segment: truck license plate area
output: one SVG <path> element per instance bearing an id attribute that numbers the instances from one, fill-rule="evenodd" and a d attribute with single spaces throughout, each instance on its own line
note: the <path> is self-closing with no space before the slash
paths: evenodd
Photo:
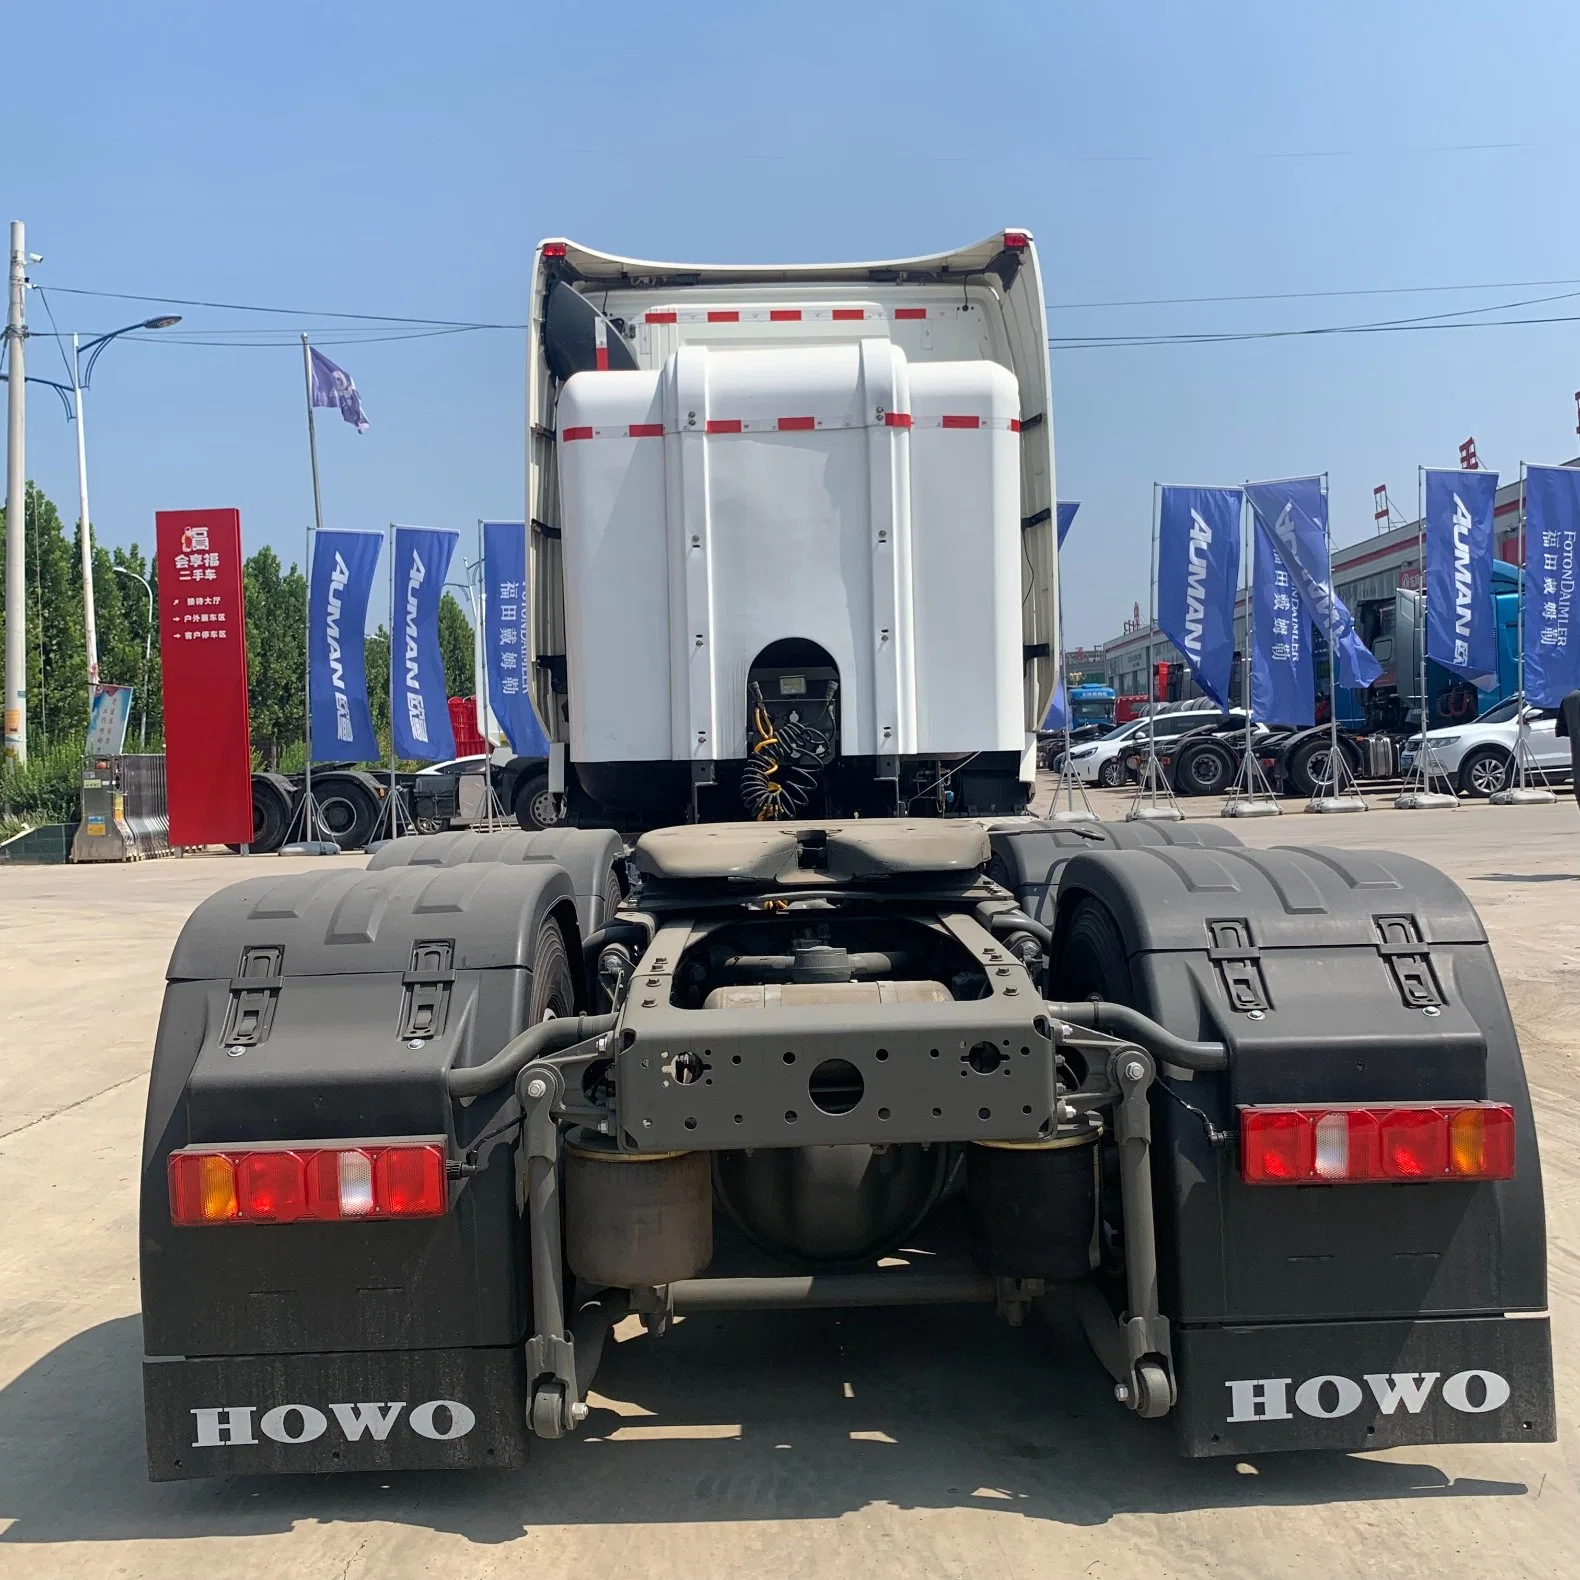
<path id="1" fill-rule="evenodd" d="M 931 1007 L 931 1016 L 886 1014 L 869 1025 L 822 1016 L 755 1011 L 738 1014 L 669 1011 L 660 1027 L 637 1022 L 636 1037 L 618 1059 L 619 1122 L 631 1146 L 708 1150 L 836 1144 L 1034 1138 L 1052 1125 L 1055 1097 L 1053 1046 L 1045 1019 L 1013 1018 L 986 1000 Z"/>

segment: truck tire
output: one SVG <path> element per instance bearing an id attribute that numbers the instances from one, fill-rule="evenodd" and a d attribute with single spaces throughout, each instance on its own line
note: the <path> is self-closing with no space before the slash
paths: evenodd
<path id="1" fill-rule="evenodd" d="M 1100 766 L 1097 777 L 1098 784 L 1106 788 L 1117 788 L 1122 785 L 1126 777 L 1122 759 L 1116 755 L 1108 759 Z"/>
<path id="2" fill-rule="evenodd" d="M 277 851 L 285 840 L 297 799 L 296 792 L 289 779 L 275 773 L 259 773 L 252 776 L 251 791 L 253 814 L 253 836 L 247 848 L 250 853 L 271 853 Z M 242 846 L 230 845 L 230 849 L 240 852 Z"/>
<path id="3" fill-rule="evenodd" d="M 1297 797 L 1309 799 L 1316 794 L 1318 782 L 1326 774 L 1328 754 L 1331 748 L 1328 737 L 1311 738 L 1297 746 L 1288 758 L 1285 777 L 1288 790 Z M 1352 773 L 1358 773 L 1359 763 L 1341 741 L 1340 748 Z"/>
<path id="4" fill-rule="evenodd" d="M 1128 956 L 1119 927 L 1107 907 L 1095 898 L 1083 897 L 1076 903 L 1063 930 L 1051 973 L 1052 988 L 1060 999 L 1073 1001 L 1095 996 L 1116 1003 L 1132 1003 L 1133 994 Z"/>
<path id="5" fill-rule="evenodd" d="M 1177 754 L 1174 766 L 1174 788 L 1179 794 L 1209 796 L 1225 794 L 1237 770 L 1234 755 L 1224 743 L 1215 739 L 1185 745 Z"/>
<path id="6" fill-rule="evenodd" d="M 546 1018 L 573 1015 L 577 1012 L 575 984 L 568 952 L 559 922 L 552 916 L 544 920 L 537 936 L 532 969 L 529 1024 L 535 1024 Z"/>
<path id="7" fill-rule="evenodd" d="M 331 774 L 315 781 L 313 791 L 321 822 L 343 851 L 361 849 L 371 839 L 381 810 L 379 797 L 363 774 Z"/>
<path id="8" fill-rule="evenodd" d="M 1496 746 L 1484 746 L 1470 752 L 1461 765 L 1459 773 L 1459 785 L 1461 793 L 1474 798 L 1483 799 L 1508 788 L 1511 780 L 1512 758 L 1508 752 Z"/>
<path id="9" fill-rule="evenodd" d="M 562 815 L 556 815 L 547 774 L 539 774 L 525 780 L 518 789 L 514 801 L 514 811 L 519 827 L 530 832 L 548 829 L 562 821 Z"/>

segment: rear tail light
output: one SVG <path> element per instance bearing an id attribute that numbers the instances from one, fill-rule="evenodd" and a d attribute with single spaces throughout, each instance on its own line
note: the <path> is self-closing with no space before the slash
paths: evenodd
<path id="1" fill-rule="evenodd" d="M 1003 245 L 1006 250 L 1015 251 L 1026 250 L 1030 244 L 1030 236 L 1024 231 L 1009 230 L 1003 234 Z"/>
<path id="2" fill-rule="evenodd" d="M 1514 1173 L 1514 1114 L 1507 1104 L 1482 1102 L 1459 1104 L 1334 1105 L 1322 1108 L 1285 1105 L 1247 1106 L 1240 1109 L 1241 1171 L 1244 1182 L 1255 1185 L 1320 1184 L 1509 1179 Z"/>
<path id="3" fill-rule="evenodd" d="M 433 1217 L 448 1211 L 447 1154 L 444 1141 L 436 1138 L 413 1142 L 228 1148 L 189 1147 L 172 1153 L 167 1164 L 171 1222 L 179 1227 L 237 1222 L 247 1224 Z"/>
<path id="4" fill-rule="evenodd" d="M 541 251 L 543 257 L 549 259 L 564 259 L 567 255 L 567 244 L 563 241 L 547 241 L 542 244 Z"/>

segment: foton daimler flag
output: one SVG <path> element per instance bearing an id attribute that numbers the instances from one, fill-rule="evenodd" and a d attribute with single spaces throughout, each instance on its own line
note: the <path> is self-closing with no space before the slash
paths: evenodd
<path id="1" fill-rule="evenodd" d="M 1357 634 L 1351 613 L 1333 589 L 1327 538 L 1327 498 L 1319 476 L 1245 485 L 1245 493 L 1259 523 L 1267 529 L 1277 547 L 1286 572 L 1294 578 L 1312 621 L 1325 633 L 1331 632 L 1339 684 L 1360 690 L 1372 685 L 1383 669 Z"/>
<path id="2" fill-rule="evenodd" d="M 309 673 L 313 760 L 373 762 L 381 755 L 372 720 L 365 673 L 366 613 L 383 535 L 376 531 L 336 529 L 316 533 L 309 597 Z"/>
<path id="3" fill-rule="evenodd" d="M 1242 495 L 1240 488 L 1163 487 L 1158 536 L 1157 592 L 1160 629 L 1177 645 L 1200 686 L 1221 708 L 1227 708 L 1234 652 L 1234 608 L 1239 574 Z"/>
<path id="4" fill-rule="evenodd" d="M 1525 654 L 1524 671 L 1527 700 L 1538 707 L 1557 708 L 1567 693 L 1580 687 L 1580 616 L 1576 603 L 1577 570 L 1580 566 L 1580 470 L 1567 467 L 1529 466 L 1526 483 Z"/>
<path id="5" fill-rule="evenodd" d="M 1497 627 L 1491 589 L 1494 513 L 1498 476 L 1494 472 L 1428 469 L 1425 474 L 1426 633 L 1427 656 L 1485 689 L 1498 678 Z"/>
<path id="6" fill-rule="evenodd" d="M 1080 507 L 1080 501 L 1058 501 L 1056 515 L 1057 547 L 1061 549 Z"/>
<path id="7" fill-rule="evenodd" d="M 528 597 L 525 523 L 483 523 L 484 607 L 484 644 L 486 652 L 489 707 L 517 755 L 542 759 L 548 757 L 548 741 L 531 699 L 527 661 L 527 621 Z"/>
<path id="8" fill-rule="evenodd" d="M 1252 588 L 1251 710 L 1254 721 L 1296 727 L 1315 723 L 1313 672 L 1309 619 L 1294 581 L 1267 526 L 1258 519 L 1255 525 Z"/>
<path id="9" fill-rule="evenodd" d="M 156 512 L 156 546 L 170 844 L 175 847 L 250 843 L 253 837 L 247 661 L 239 512 L 232 510 Z"/>
<path id="10" fill-rule="evenodd" d="M 438 614 L 446 576 L 458 535 L 454 530 L 396 526 L 394 536 L 391 665 L 391 709 L 396 756 L 406 759 L 439 761 L 456 755 L 438 629 Z"/>

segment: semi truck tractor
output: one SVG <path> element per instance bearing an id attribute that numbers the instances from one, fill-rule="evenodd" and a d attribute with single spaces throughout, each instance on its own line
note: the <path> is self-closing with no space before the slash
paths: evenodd
<path id="1" fill-rule="evenodd" d="M 952 253 L 860 264 L 758 267 L 644 263 L 554 239 L 539 246 L 530 281 L 528 492 L 533 621 L 525 671 L 548 729 L 560 827 L 394 840 L 359 870 L 251 876 L 200 904 L 175 945 L 152 1062 L 140 1213 L 148 1465 L 152 1477 L 518 1466 L 545 1440 L 601 1425 L 592 1385 L 613 1326 L 638 1319 L 650 1344 L 687 1314 L 777 1308 L 983 1306 L 978 1342 L 1017 1346 L 1025 1319 L 1077 1319 L 1120 1411 L 1156 1422 L 1187 1456 L 1551 1439 L 1554 1425 L 1541 1172 L 1521 1053 L 1483 928 L 1461 893 L 1431 867 L 1391 853 L 1244 849 L 1222 825 L 1054 825 L 1025 814 L 1057 646 L 1050 390 L 1041 276 L 1031 234 L 1014 228 Z"/>

